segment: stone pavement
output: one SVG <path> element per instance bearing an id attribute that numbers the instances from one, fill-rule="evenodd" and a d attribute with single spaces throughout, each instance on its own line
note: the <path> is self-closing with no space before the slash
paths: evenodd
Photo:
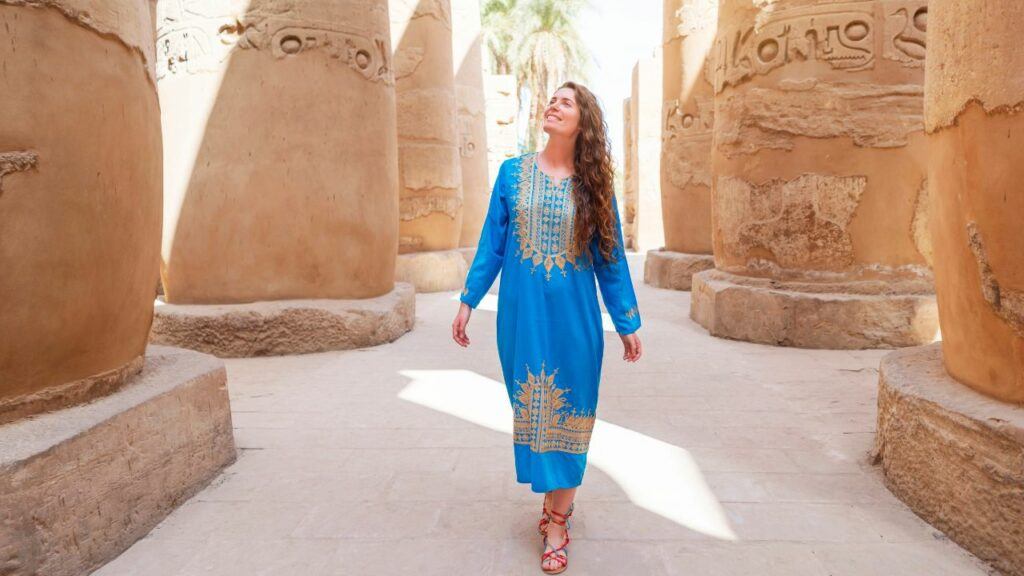
<path id="1" fill-rule="evenodd" d="M 475 310 L 468 329 L 472 344 L 465 350 L 450 340 L 450 324 L 458 305 L 456 292 L 417 295 L 416 329 L 391 344 L 357 351 L 226 361 L 239 460 L 129 550 L 94 574 L 110 576 L 414 574 L 418 576 L 540 574 L 541 541 L 536 531 L 542 496 L 515 482 L 511 438 L 511 416 L 496 353 L 493 293 Z M 688 319 L 689 294 L 643 286 L 641 255 L 631 255 L 643 322 L 644 357 L 635 365 L 621 361 L 622 345 L 607 321 L 604 373 L 588 469 L 577 496 L 567 574 L 606 575 L 910 576 L 984 575 L 987 567 L 918 518 L 884 488 L 880 473 L 867 462 L 873 439 L 878 362 L 885 351 L 820 351 L 778 348 L 713 338 Z"/>

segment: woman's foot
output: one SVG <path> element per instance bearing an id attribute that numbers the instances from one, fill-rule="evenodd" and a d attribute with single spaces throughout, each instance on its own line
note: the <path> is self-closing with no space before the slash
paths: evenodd
<path id="1" fill-rule="evenodd" d="M 550 520 L 549 510 L 551 509 L 552 504 L 553 492 L 547 492 L 545 495 L 542 510 L 542 516 L 538 525 L 538 531 L 542 536 L 545 532 L 546 527 Z"/>
<path id="2" fill-rule="evenodd" d="M 544 541 L 545 550 L 542 556 L 541 567 L 547 574 L 557 574 L 563 572 L 567 567 L 567 546 L 570 540 L 568 519 L 571 514 L 571 506 L 569 512 L 564 515 L 554 510 L 548 509 L 550 520 L 546 527 Z"/>

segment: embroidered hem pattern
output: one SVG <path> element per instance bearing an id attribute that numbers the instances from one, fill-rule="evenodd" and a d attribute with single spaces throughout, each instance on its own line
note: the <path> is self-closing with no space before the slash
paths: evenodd
<path id="1" fill-rule="evenodd" d="M 556 386 L 555 379 L 558 369 L 548 374 L 543 363 L 539 374 L 533 374 L 527 364 L 527 378 L 525 382 L 516 381 L 519 387 L 514 408 L 514 443 L 528 445 L 535 452 L 560 451 L 578 454 L 587 452 L 595 420 L 594 411 L 578 411 L 570 406 L 565 394 L 568 390 Z"/>
<path id="2" fill-rule="evenodd" d="M 515 233 L 518 241 L 520 260 L 530 260 L 532 274 L 539 265 L 544 265 L 546 281 L 551 279 L 551 269 L 556 265 L 566 277 L 566 263 L 571 264 L 577 270 L 586 269 L 576 263 L 577 255 L 573 247 L 574 206 L 571 194 L 571 177 L 566 179 L 558 186 L 551 185 L 547 176 L 536 167 L 536 152 L 522 157 L 515 206 Z"/>

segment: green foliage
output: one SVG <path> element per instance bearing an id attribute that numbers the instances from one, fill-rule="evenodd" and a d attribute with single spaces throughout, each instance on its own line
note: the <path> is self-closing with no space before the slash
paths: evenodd
<path id="1" fill-rule="evenodd" d="M 576 29 L 576 21 L 581 11 L 588 6 L 588 0 L 482 0 L 481 9 L 485 40 L 493 74 L 512 74 L 516 79 L 521 109 L 524 95 L 528 98 L 529 123 L 527 149 L 537 149 L 542 141 L 541 117 L 548 99 L 561 83 L 567 80 L 586 82 L 586 71 L 589 55 Z"/>

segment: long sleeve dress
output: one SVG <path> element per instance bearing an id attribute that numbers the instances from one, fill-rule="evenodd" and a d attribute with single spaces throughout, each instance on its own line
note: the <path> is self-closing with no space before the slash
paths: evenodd
<path id="1" fill-rule="evenodd" d="M 556 183 L 537 167 L 535 152 L 504 161 L 497 176 L 476 253 L 459 299 L 475 309 L 501 270 L 502 276 L 498 292 L 497 341 L 499 357 L 514 416 L 513 443 L 517 482 L 531 484 L 531 490 L 538 493 L 581 485 L 596 412 L 604 346 L 604 333 L 595 280 L 617 333 L 630 334 L 642 325 L 627 264 L 617 203 L 613 200 L 618 238 L 612 261 L 604 259 L 599 250 L 596 233 L 590 244 L 591 260 L 574 254 L 572 247 L 574 212 L 570 177 Z"/>

